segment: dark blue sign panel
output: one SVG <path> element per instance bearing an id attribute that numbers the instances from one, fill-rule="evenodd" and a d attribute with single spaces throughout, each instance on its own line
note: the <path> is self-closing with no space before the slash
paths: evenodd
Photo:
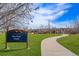
<path id="1" fill-rule="evenodd" d="M 6 41 L 9 42 L 27 42 L 27 32 L 22 30 L 11 30 L 7 32 L 6 35 Z"/>

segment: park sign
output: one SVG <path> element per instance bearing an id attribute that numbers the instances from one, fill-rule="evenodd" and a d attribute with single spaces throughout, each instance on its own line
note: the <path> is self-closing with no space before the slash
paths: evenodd
<path id="1" fill-rule="evenodd" d="M 10 30 L 6 32 L 6 42 L 27 42 L 27 32 L 23 30 L 15 29 L 11 30 Z"/>
<path id="2" fill-rule="evenodd" d="M 28 35 L 27 31 L 22 30 L 18 29 L 12 29 L 14 30 L 10 30 L 6 32 L 6 36 L 5 45 L 5 49 L 7 49 L 7 43 L 10 42 L 25 42 L 26 44 L 26 48 L 28 48 L 28 42 L 27 35 Z"/>

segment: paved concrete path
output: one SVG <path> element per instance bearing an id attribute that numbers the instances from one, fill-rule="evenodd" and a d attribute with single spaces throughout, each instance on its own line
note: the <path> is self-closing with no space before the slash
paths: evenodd
<path id="1" fill-rule="evenodd" d="M 43 40 L 41 44 L 41 55 L 44 56 L 76 56 L 76 55 L 67 49 L 65 48 L 56 41 L 57 39 L 62 37 L 69 36 L 65 34 L 65 35 L 55 37 L 51 37 Z"/>

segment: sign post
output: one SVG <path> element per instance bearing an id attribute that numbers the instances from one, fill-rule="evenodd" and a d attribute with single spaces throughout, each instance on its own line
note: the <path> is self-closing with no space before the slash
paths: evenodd
<path id="1" fill-rule="evenodd" d="M 8 39 L 5 39 L 5 49 L 7 49 L 7 41 L 6 40 Z M 7 35 L 5 32 L 5 37 Z"/>
<path id="2" fill-rule="evenodd" d="M 6 37 L 5 48 L 7 48 L 7 42 L 25 42 L 26 44 L 26 49 L 28 46 L 28 42 L 27 35 L 28 35 L 26 31 L 17 29 L 12 29 L 14 30 L 8 30 L 10 31 L 6 32 Z"/>

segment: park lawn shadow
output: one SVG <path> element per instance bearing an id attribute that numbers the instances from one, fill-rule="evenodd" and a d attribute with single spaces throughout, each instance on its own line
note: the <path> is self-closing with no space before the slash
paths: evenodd
<path id="1" fill-rule="evenodd" d="M 9 52 L 12 51 L 10 52 L 15 51 L 24 50 L 28 48 L 18 48 L 20 49 L 16 48 L 18 49 L 0 49 L 0 52 Z"/>

